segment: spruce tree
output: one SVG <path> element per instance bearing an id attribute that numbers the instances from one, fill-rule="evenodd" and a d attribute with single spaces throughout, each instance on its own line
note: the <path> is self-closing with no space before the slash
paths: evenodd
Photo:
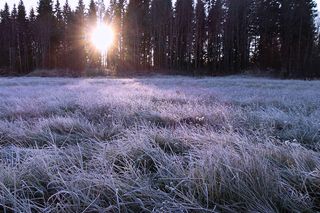
<path id="1" fill-rule="evenodd" d="M 91 32 L 97 24 L 98 18 L 97 10 L 97 6 L 94 0 L 91 0 L 89 5 L 89 9 L 87 17 L 87 26 L 86 28 L 87 32 Z M 92 68 L 98 68 L 100 64 L 100 53 L 95 47 L 91 45 L 90 41 L 86 41 L 88 42 L 87 46 L 89 47 L 88 50 L 89 66 Z M 87 36 L 90 37 L 89 33 Z"/>
<path id="2" fill-rule="evenodd" d="M 40 59 L 40 64 L 38 64 L 38 67 L 43 68 L 53 68 L 52 56 L 54 55 L 53 41 L 55 29 L 54 20 L 54 16 L 53 5 L 52 0 L 40 0 L 37 9 L 37 14 L 38 12 L 37 19 L 37 37 L 38 51 L 39 55 L 38 56 Z"/>
<path id="3" fill-rule="evenodd" d="M 259 40 L 257 52 L 257 58 L 258 66 L 262 69 L 272 68 L 275 69 L 280 69 L 280 46 L 279 39 L 280 13 L 280 5 L 278 0 L 272 0 L 266 1 L 260 0 L 256 2 L 258 2 L 256 14 L 257 26 L 257 35 L 259 36 Z"/>
<path id="4" fill-rule="evenodd" d="M 198 0 L 196 5 L 195 16 L 195 32 L 194 51 L 195 69 L 199 69 L 204 67 L 205 59 L 205 53 L 206 33 L 206 22 L 205 5 L 203 1 L 204 0 Z"/>
<path id="5" fill-rule="evenodd" d="M 281 52 L 282 70 L 282 74 L 287 77 L 301 78 L 309 75 L 308 71 L 311 61 L 312 52 L 315 45 L 315 27 L 314 22 L 316 11 L 315 9 L 316 5 L 313 0 L 307 0 L 303 1 L 299 0 L 280 0 L 281 6 L 280 28 L 281 38 Z"/>
<path id="6" fill-rule="evenodd" d="M 170 68 L 170 61 L 172 37 L 171 36 L 173 16 L 172 4 L 172 0 L 153 0 L 151 6 L 151 27 L 152 35 L 153 57 L 153 61 L 155 69 L 162 69 L 162 68 L 166 69 Z"/>
<path id="7" fill-rule="evenodd" d="M 83 0 L 79 0 L 75 12 L 75 19 L 73 36 L 75 40 L 74 45 L 74 55 L 75 61 L 79 62 L 73 67 L 80 72 L 81 71 L 85 69 L 86 65 L 86 52 L 85 45 L 86 47 L 85 40 L 85 6 L 83 2 Z"/>
<path id="8" fill-rule="evenodd" d="M 37 37 L 36 32 L 37 32 L 36 23 L 36 17 L 35 13 L 34 8 L 31 8 L 28 18 L 28 29 L 27 33 L 28 39 L 28 46 L 29 58 L 28 62 L 29 66 L 29 70 L 31 71 L 36 68 L 39 63 L 38 61 L 39 59 L 37 56 L 37 46 L 35 45 L 37 41 Z"/>
<path id="9" fill-rule="evenodd" d="M 28 51 L 29 45 L 27 44 L 31 41 L 28 40 L 28 23 L 26 15 L 26 10 L 24 4 L 22 0 L 20 0 L 18 7 L 17 20 L 17 39 L 18 63 L 19 73 L 26 73 L 29 71 L 29 67 L 28 63 L 29 59 L 29 49 Z"/>
<path id="10" fill-rule="evenodd" d="M 9 33 L 7 33 L 11 31 L 11 24 L 9 7 L 7 3 L 6 2 L 4 8 L 0 13 L 0 47 L 1 45 L 0 52 L 0 66 L 6 70 L 3 71 L 7 73 L 9 72 L 10 60 L 10 46 L 11 34 Z"/>
<path id="11" fill-rule="evenodd" d="M 89 5 L 88 18 L 88 24 L 93 25 L 95 25 L 97 22 L 98 17 L 97 10 L 97 6 L 95 2 L 93 1 L 95 0 L 91 0 Z"/>
<path id="12" fill-rule="evenodd" d="M 249 22 L 250 4 L 250 0 L 245 0 L 241 1 L 237 0 L 227 0 L 226 3 L 227 9 L 226 20 L 224 26 L 224 42 L 223 52 L 224 68 L 225 72 L 232 73 L 238 73 L 248 68 L 249 62 L 250 48 L 249 31 L 250 27 Z"/>
<path id="13" fill-rule="evenodd" d="M 206 50 L 207 58 L 207 67 L 211 72 L 207 74 L 212 74 L 222 70 L 222 66 L 223 54 L 223 47 L 224 43 L 223 36 L 225 16 L 225 2 L 222 0 L 217 0 L 215 1 L 207 1 L 207 8 L 208 12 L 207 27 L 208 42 Z"/>
<path id="14" fill-rule="evenodd" d="M 18 44 L 18 26 L 17 22 L 18 14 L 17 9 L 15 4 L 14 3 L 10 18 L 11 20 L 11 29 L 10 33 L 11 37 L 10 42 L 10 53 L 9 51 L 10 57 L 10 70 L 15 73 L 17 72 L 17 62 L 18 48 L 17 50 Z"/>
<path id="15" fill-rule="evenodd" d="M 193 0 L 177 0 L 175 8 L 175 21 L 174 25 L 175 33 L 174 31 L 175 41 L 175 69 L 186 70 L 190 71 L 192 60 L 192 51 L 193 35 L 194 11 L 193 4 Z"/>

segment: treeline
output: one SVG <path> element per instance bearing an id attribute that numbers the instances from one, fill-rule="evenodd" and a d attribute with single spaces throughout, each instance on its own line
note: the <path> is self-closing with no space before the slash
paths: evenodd
<path id="1" fill-rule="evenodd" d="M 320 55 L 319 34 L 315 26 L 316 5 L 313 0 L 178 0 L 173 5 L 172 0 L 110 0 L 107 9 L 101 0 L 96 2 L 92 0 L 87 8 L 81 0 L 73 11 L 67 1 L 65 5 L 60 5 L 59 0 L 40 0 L 36 9 L 32 9 L 28 14 L 22 0 L 10 10 L 7 3 L 0 13 L 0 69 L 4 72 L 11 74 L 24 74 L 36 69 L 67 69 L 79 72 L 89 69 L 99 69 L 101 65 L 101 58 L 99 52 L 89 43 L 88 34 L 96 24 L 98 18 L 113 26 L 116 36 L 113 47 L 108 52 L 108 67 L 119 72 L 141 70 L 147 73 L 153 70 L 191 74 L 204 74 L 208 75 L 237 73 L 250 69 L 273 70 L 278 74 L 285 77 L 319 77 L 320 73 L 317 69 L 320 65 Z"/>

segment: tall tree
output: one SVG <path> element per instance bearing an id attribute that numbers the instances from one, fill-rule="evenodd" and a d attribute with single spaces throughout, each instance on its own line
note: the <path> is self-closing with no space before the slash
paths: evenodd
<path id="1" fill-rule="evenodd" d="M 53 67 L 55 68 L 59 68 L 63 67 L 63 44 L 62 39 L 63 41 L 64 26 L 63 15 L 60 4 L 59 0 L 57 0 L 54 6 L 54 28 L 53 37 L 54 53 L 52 57 L 54 57 L 53 60 Z"/>
<path id="2" fill-rule="evenodd" d="M 268 0 L 270 1 L 258 0 L 257 3 L 257 7 L 255 13 L 257 24 L 256 22 L 257 28 L 257 35 L 259 38 L 257 53 L 257 58 L 258 66 L 262 69 L 271 68 L 276 69 L 280 69 L 280 45 L 279 40 L 280 16 L 280 2 L 277 0 Z"/>
<path id="3" fill-rule="evenodd" d="M 85 38 L 85 6 L 83 2 L 83 0 L 79 0 L 75 12 L 75 21 L 73 31 L 73 36 L 74 40 L 73 47 L 74 45 L 73 52 L 74 60 L 78 62 L 74 68 L 79 71 L 81 71 L 85 69 L 86 63 L 86 52 L 85 45 L 86 47 Z"/>
<path id="4" fill-rule="evenodd" d="M 171 51 L 170 51 L 172 40 L 171 34 L 172 28 L 173 17 L 172 2 L 171 0 L 153 0 L 151 6 L 151 20 L 153 51 L 153 64 L 156 69 L 166 69 L 170 68 L 170 61 Z"/>
<path id="5" fill-rule="evenodd" d="M 186 69 L 190 72 L 192 60 L 192 54 L 193 32 L 193 25 L 194 15 L 193 0 L 177 0 L 175 7 L 175 21 L 174 25 L 175 31 L 174 35 L 175 43 L 175 69 Z"/>
<path id="6" fill-rule="evenodd" d="M 126 54 L 125 58 L 127 63 L 128 63 L 128 68 L 136 68 L 139 64 L 139 49 L 140 39 L 139 20 L 138 13 L 140 0 L 130 0 L 127 7 L 127 11 L 125 19 L 125 28 L 124 26 L 125 32 L 125 38 Z"/>
<path id="7" fill-rule="evenodd" d="M 42 63 L 37 66 L 43 68 L 52 68 L 52 63 L 51 62 L 54 49 L 53 46 L 52 42 L 54 30 L 54 18 L 53 5 L 52 0 L 40 0 L 39 3 L 37 10 L 38 15 L 37 16 L 37 40 L 39 52 L 40 63 Z"/>
<path id="8" fill-rule="evenodd" d="M 226 5 L 228 9 L 227 12 L 226 21 L 224 27 L 224 68 L 225 72 L 239 72 L 248 68 L 249 62 L 250 49 L 249 30 L 249 18 L 248 20 L 250 9 L 250 0 L 245 0 L 241 1 L 237 0 L 227 0 Z"/>
<path id="9" fill-rule="evenodd" d="M 28 42 L 29 44 L 28 35 L 28 21 L 26 15 L 26 10 L 24 4 L 22 0 L 20 0 L 18 7 L 17 22 L 17 42 L 18 58 L 18 62 L 19 72 L 21 73 L 25 73 L 29 71 L 29 51 L 28 49 L 29 47 Z"/>
<path id="10" fill-rule="evenodd" d="M 281 0 L 281 20 L 280 18 L 281 26 L 281 56 L 282 63 L 283 75 L 290 77 L 301 77 L 308 76 L 308 69 L 310 62 L 315 39 L 315 24 L 314 26 L 315 11 L 316 3 L 312 0 Z"/>
<path id="11" fill-rule="evenodd" d="M 222 69 L 223 51 L 224 40 L 223 39 L 225 15 L 226 11 L 225 6 L 225 2 L 222 0 L 209 0 L 207 3 L 208 12 L 207 29 L 208 40 L 207 49 L 207 58 L 208 68 L 212 71 L 208 74 L 214 74 L 211 72 L 215 72 L 223 70 Z"/>
<path id="12" fill-rule="evenodd" d="M 91 0 L 89 5 L 88 16 L 88 24 L 95 25 L 97 21 L 98 16 L 97 12 L 97 8 L 96 4 L 94 0 Z"/>
<path id="13" fill-rule="evenodd" d="M 63 29 L 63 33 L 62 37 L 63 37 L 62 41 L 63 45 L 63 66 L 68 69 L 72 69 L 73 68 L 73 64 L 77 62 L 71 59 L 73 58 L 72 52 L 73 44 L 73 36 L 74 18 L 74 14 L 69 4 L 68 0 L 64 4 L 62 12 L 63 16 L 63 24 L 64 28 Z"/>
<path id="14" fill-rule="evenodd" d="M 91 32 L 96 25 L 97 25 L 98 17 L 97 10 L 97 6 L 94 0 L 91 0 L 89 5 L 89 9 L 87 19 L 87 24 L 86 22 L 87 27 L 86 28 L 87 32 Z M 88 54 L 89 64 L 91 68 L 95 68 L 99 66 L 100 62 L 100 53 L 95 49 L 96 48 L 89 43 L 88 44 L 89 49 Z M 90 36 L 89 34 L 88 37 Z"/>
<path id="15" fill-rule="evenodd" d="M 127 12 L 125 20 L 125 29 L 126 57 L 127 61 L 129 64 L 129 68 L 134 69 L 138 68 L 145 69 L 150 67 L 151 61 L 150 29 L 150 0 L 130 0 L 127 8 Z"/>
<path id="16" fill-rule="evenodd" d="M 205 5 L 203 1 L 204 0 L 198 0 L 196 5 L 195 18 L 195 32 L 194 51 L 195 69 L 203 68 L 205 61 L 205 53 L 206 33 L 206 22 Z"/>
<path id="17" fill-rule="evenodd" d="M 36 68 L 39 63 L 38 52 L 38 47 L 36 39 L 37 39 L 36 33 L 37 29 L 36 24 L 36 17 L 35 12 L 33 8 L 32 7 L 29 14 L 28 23 L 28 32 L 27 30 L 29 45 L 28 43 L 29 55 L 29 61 L 30 71 Z"/>
<path id="18" fill-rule="evenodd" d="M 142 0 L 140 4 L 139 18 L 140 22 L 140 34 L 141 38 L 140 49 L 140 63 L 142 67 L 142 69 L 149 69 L 151 64 L 152 59 L 151 58 L 151 28 L 150 7 L 150 0 Z"/>
<path id="19" fill-rule="evenodd" d="M 120 68 L 124 61 L 124 27 L 125 7 L 126 1 L 124 0 L 111 0 L 109 5 L 108 12 L 108 16 L 106 22 L 112 25 L 114 32 L 115 35 L 114 44 L 108 52 L 108 65 L 111 65 L 115 69 L 116 69 Z"/>
<path id="20" fill-rule="evenodd" d="M 18 34 L 18 26 L 17 21 L 18 15 L 16 6 L 14 3 L 13 8 L 13 9 L 11 13 L 11 29 L 10 36 L 11 34 L 10 45 L 10 69 L 14 72 L 18 71 L 17 70 L 17 58 Z"/>
<path id="21" fill-rule="evenodd" d="M 8 69 L 10 65 L 10 44 L 11 36 L 9 32 L 11 31 L 11 24 L 9 7 L 7 3 L 6 3 L 3 10 L 0 13 L 0 21 L 1 19 L 0 28 L 0 47 L 1 45 L 0 52 L 0 65 L 6 69 Z M 5 70 L 5 72 L 8 72 L 10 70 Z"/>

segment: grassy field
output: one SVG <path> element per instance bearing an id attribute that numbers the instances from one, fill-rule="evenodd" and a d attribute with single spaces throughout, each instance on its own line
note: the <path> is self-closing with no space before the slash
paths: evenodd
<path id="1" fill-rule="evenodd" d="M 69 79 L 47 78 L 0 78 L 0 212 L 109 212 L 313 212 L 320 211 L 320 81 L 289 81 L 241 77 L 202 78 L 172 77 L 162 77 L 127 79 Z"/>

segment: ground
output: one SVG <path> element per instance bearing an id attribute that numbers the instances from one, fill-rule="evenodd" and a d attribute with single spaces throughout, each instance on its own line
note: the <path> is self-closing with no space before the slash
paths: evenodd
<path id="1" fill-rule="evenodd" d="M 159 76 L 147 78 L 115 79 L 0 78 L 0 211 L 35 212 L 225 212 L 312 212 L 320 210 L 320 81 L 277 80 L 237 76 L 213 78 L 196 78 Z"/>

